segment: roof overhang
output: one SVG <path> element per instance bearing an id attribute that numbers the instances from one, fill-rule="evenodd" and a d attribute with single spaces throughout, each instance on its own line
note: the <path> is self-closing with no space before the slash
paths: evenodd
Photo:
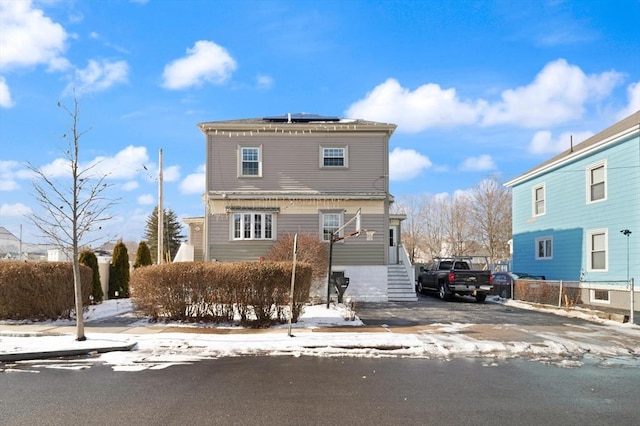
<path id="1" fill-rule="evenodd" d="M 570 150 L 558 156 L 557 160 L 552 160 L 537 167 L 528 172 L 517 177 L 505 183 L 504 186 L 509 187 L 516 186 L 538 176 L 542 175 L 582 158 L 586 157 L 594 153 L 623 141 L 640 135 L 640 125 L 637 124 L 633 126 L 602 140 L 600 142 L 585 146 L 583 149 Z"/>

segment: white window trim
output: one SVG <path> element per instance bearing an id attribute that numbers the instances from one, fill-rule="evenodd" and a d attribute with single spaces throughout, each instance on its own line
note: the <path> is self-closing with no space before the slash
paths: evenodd
<path id="1" fill-rule="evenodd" d="M 323 169 L 345 169 L 349 167 L 349 154 L 348 145 L 337 145 L 333 146 L 329 145 L 321 145 L 319 148 L 319 167 Z M 324 149 L 344 149 L 344 166 L 324 166 Z"/>
<path id="2" fill-rule="evenodd" d="M 532 191 L 531 195 L 532 199 L 532 217 L 542 216 L 546 214 L 547 208 L 546 186 L 543 182 L 543 184 L 536 185 L 532 187 Z M 543 213 L 537 213 L 536 210 L 537 201 L 536 198 L 536 191 L 542 187 L 543 197 Z"/>
<path id="3" fill-rule="evenodd" d="M 592 204 L 602 202 L 607 200 L 608 193 L 607 188 L 607 164 L 606 160 L 602 160 L 598 162 L 590 165 L 586 167 L 586 204 Z M 591 178 L 591 174 L 592 170 L 603 166 L 604 168 L 604 198 L 596 200 L 591 200 L 591 184 L 592 186 Z"/>
<path id="4" fill-rule="evenodd" d="M 538 260 L 552 260 L 553 258 L 554 249 L 553 244 L 553 237 L 551 236 L 543 236 L 545 237 L 541 237 L 535 238 L 535 259 Z M 551 256 L 540 257 L 539 254 L 538 250 L 538 246 L 540 241 L 551 241 Z"/>
<path id="5" fill-rule="evenodd" d="M 596 273 L 599 272 L 608 272 L 608 268 L 609 264 L 608 259 L 609 252 L 608 243 L 608 229 L 605 228 L 601 229 L 590 230 L 586 232 L 586 239 L 587 271 Z M 591 244 L 592 236 L 596 234 L 604 234 L 605 246 L 605 269 L 592 269 L 592 259 L 591 254 L 593 250 Z"/>
<path id="6" fill-rule="evenodd" d="M 590 303 L 594 304 L 609 305 L 611 304 L 611 292 L 608 290 L 602 290 L 590 289 Z M 607 293 L 607 300 L 599 299 L 595 298 L 595 292 L 598 291 L 606 291 Z"/>
<path id="7" fill-rule="evenodd" d="M 275 240 L 277 237 L 277 228 L 276 230 L 277 217 L 276 213 L 256 211 L 236 211 L 229 214 L 229 238 L 233 241 L 265 241 Z M 254 238 L 253 235 L 255 230 L 253 224 L 253 215 L 258 214 L 262 216 L 262 233 L 263 237 L 259 238 Z M 251 214 L 252 215 L 251 228 L 251 238 L 244 238 L 244 215 Z M 266 215 L 270 215 L 272 220 L 271 223 L 271 237 L 269 238 L 264 237 L 265 233 Z M 235 215 L 240 215 L 241 218 L 240 237 L 235 237 Z"/>
<path id="8" fill-rule="evenodd" d="M 341 228 L 344 223 L 344 210 L 321 210 L 319 216 L 319 228 L 320 240 L 324 242 L 329 242 L 329 240 L 324 239 L 324 214 L 339 214 L 339 222 L 338 227 Z M 340 230 L 338 234 L 340 236 L 344 236 L 344 230 Z"/>
<path id="9" fill-rule="evenodd" d="M 237 154 L 238 152 L 237 161 L 237 178 L 261 178 L 263 169 L 263 154 L 262 156 L 263 149 L 262 145 L 256 145 L 253 144 L 249 145 L 238 145 Z M 248 149 L 246 148 L 251 148 L 258 149 L 258 175 L 246 175 L 242 173 L 242 165 L 243 161 L 242 156 L 243 149 Z"/>

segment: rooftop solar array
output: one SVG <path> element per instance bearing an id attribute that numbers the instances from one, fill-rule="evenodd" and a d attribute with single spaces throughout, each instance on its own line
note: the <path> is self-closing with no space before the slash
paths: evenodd
<path id="1" fill-rule="evenodd" d="M 271 122 L 285 122 L 298 123 L 321 122 L 336 122 L 340 121 L 340 118 L 335 116 L 323 116 L 318 114 L 300 113 L 296 113 L 294 114 L 289 114 L 277 116 L 271 116 L 262 118 L 266 121 Z"/>

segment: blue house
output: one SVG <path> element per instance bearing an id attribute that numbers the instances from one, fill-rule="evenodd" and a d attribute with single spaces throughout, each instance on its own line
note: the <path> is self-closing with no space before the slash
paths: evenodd
<path id="1" fill-rule="evenodd" d="M 629 308 L 629 292 L 615 290 L 627 287 L 624 280 L 634 277 L 636 292 L 640 290 L 640 110 L 590 138 L 576 145 L 505 184 L 512 189 L 513 270 L 545 276 L 549 280 L 579 281 L 583 283 L 582 301 L 589 304 L 602 304 L 625 309 Z M 635 292 L 638 306 L 640 297 Z"/>

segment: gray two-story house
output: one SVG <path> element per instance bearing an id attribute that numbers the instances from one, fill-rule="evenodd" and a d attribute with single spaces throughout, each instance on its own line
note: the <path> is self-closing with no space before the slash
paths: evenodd
<path id="1" fill-rule="evenodd" d="M 186 220 L 197 260 L 212 261 L 255 261 L 266 256 L 280 236 L 298 233 L 311 233 L 328 242 L 332 233 L 350 220 L 360 210 L 360 226 L 369 231 L 369 240 L 362 231 L 360 237 L 347 238 L 334 244 L 332 270 L 344 273 L 351 281 L 346 295 L 361 301 L 415 300 L 412 281 L 400 245 L 400 218 L 389 215 L 389 206 L 393 199 L 389 192 L 389 140 L 397 126 L 390 124 L 305 114 L 289 114 L 284 116 L 199 123 L 199 127 L 206 138 L 206 165 L 205 218 Z M 340 232 L 345 235 L 355 230 L 355 221 Z"/>

